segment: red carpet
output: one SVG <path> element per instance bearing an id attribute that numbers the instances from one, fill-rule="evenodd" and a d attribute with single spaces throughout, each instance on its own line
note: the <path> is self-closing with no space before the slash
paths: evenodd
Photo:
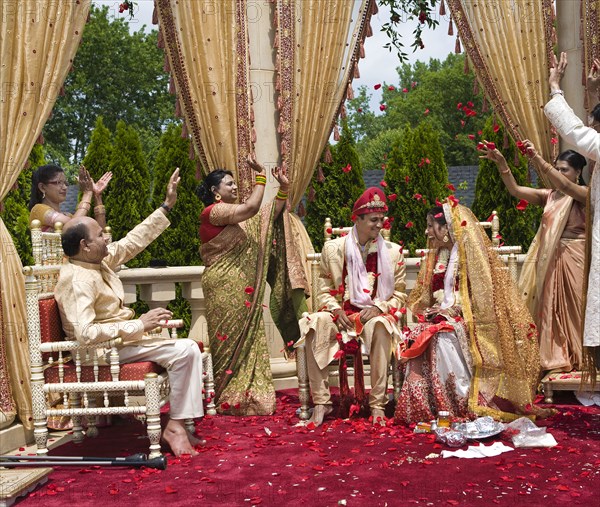
<path id="1" fill-rule="evenodd" d="M 407 429 L 395 426 L 374 430 L 364 418 L 345 421 L 329 419 L 323 427 L 313 430 L 296 427 L 297 391 L 278 392 L 278 409 L 275 416 L 237 418 L 219 416 L 205 419 L 198 424 L 198 433 L 209 442 L 196 458 L 170 459 L 167 471 L 64 467 L 55 469 L 48 483 L 22 500 L 18 504 L 47 506 L 121 504 L 131 506 L 187 505 L 350 506 L 418 505 L 517 506 L 600 505 L 600 407 L 581 407 L 569 393 L 557 398 L 560 414 L 544 422 L 559 444 L 556 448 L 518 450 L 482 460 L 427 458 L 430 453 L 439 454 L 443 448 L 428 435 L 416 435 Z M 83 445 L 67 444 L 54 451 L 55 455 L 121 456 L 148 451 L 143 426 L 136 422 L 119 421 L 115 426 L 101 429 L 99 438 L 86 440 Z"/>

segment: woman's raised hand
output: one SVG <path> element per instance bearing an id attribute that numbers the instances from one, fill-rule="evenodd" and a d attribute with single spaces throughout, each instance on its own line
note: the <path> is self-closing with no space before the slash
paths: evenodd
<path id="1" fill-rule="evenodd" d="M 498 164 L 506 161 L 502 153 L 496 148 L 491 149 L 487 147 L 489 141 L 483 140 L 482 145 L 484 145 L 479 148 L 484 154 L 478 158 L 484 159 L 483 158 L 491 160 Z"/>
<path id="2" fill-rule="evenodd" d="M 525 152 L 526 156 L 530 158 L 534 158 L 538 154 L 536 149 L 534 145 L 530 140 L 526 139 L 524 140 L 523 141 L 523 145 Z"/>
<path id="3" fill-rule="evenodd" d="M 289 188 L 289 181 L 282 167 L 274 167 L 271 171 L 273 176 L 278 182 L 282 191 L 287 191 Z"/>
<path id="4" fill-rule="evenodd" d="M 257 161 L 253 155 L 249 154 L 248 153 L 247 161 L 249 165 L 252 169 L 258 173 L 262 173 L 266 171 L 265 170 L 264 166 Z"/>
<path id="5" fill-rule="evenodd" d="M 590 72 L 587 78 L 587 85 L 589 92 L 594 93 L 600 93 L 600 58 L 595 58 L 591 67 Z"/>
<path id="6" fill-rule="evenodd" d="M 105 173 L 99 178 L 97 182 L 93 183 L 93 192 L 96 196 L 102 194 L 105 189 L 112 178 L 112 172 L 109 171 Z"/>
<path id="7" fill-rule="evenodd" d="M 79 187 L 81 192 L 92 192 L 93 190 L 94 183 L 89 173 L 83 165 L 80 165 L 79 169 L 78 180 Z"/>

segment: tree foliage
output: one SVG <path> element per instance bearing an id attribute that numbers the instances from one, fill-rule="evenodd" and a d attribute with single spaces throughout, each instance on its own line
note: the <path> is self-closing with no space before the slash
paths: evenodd
<path id="1" fill-rule="evenodd" d="M 112 158 L 113 149 L 112 144 L 112 135 L 108 128 L 105 127 L 101 116 L 99 116 L 96 121 L 95 127 L 91 135 L 91 140 L 82 163 L 90 173 L 95 182 L 104 174 L 109 170 Z M 118 186 L 118 182 L 113 179 L 105 190 L 102 196 L 103 202 L 106 203 L 111 190 Z"/>
<path id="2" fill-rule="evenodd" d="M 331 163 L 321 162 L 322 173 L 324 177 L 321 182 L 318 172 L 313 177 L 311 184 L 314 191 L 314 200 L 309 200 L 307 207 L 306 228 L 316 250 L 320 251 L 324 242 L 323 229 L 325 218 L 330 217 L 334 226 L 344 226 L 351 225 L 352 206 L 365 189 L 361 165 L 352 133 L 345 120 L 342 125 L 342 131 L 339 142 L 330 148 L 332 159 Z"/>
<path id="3" fill-rule="evenodd" d="M 430 59 L 429 63 L 417 62 L 413 65 L 406 64 L 398 68 L 399 84 L 382 83 L 382 104 L 385 108 L 384 113 L 376 117 L 369 107 L 370 95 L 364 87 L 360 89 L 357 97 L 349 102 L 349 123 L 352 127 L 355 137 L 360 140 L 358 148 L 362 158 L 368 147 L 380 132 L 396 128 L 407 123 L 415 129 L 422 121 L 427 120 L 438 132 L 446 163 L 451 166 L 477 164 L 477 157 L 472 148 L 472 141 L 467 135 L 475 136 L 483 126 L 489 114 L 483 112 L 483 97 L 481 93 L 474 94 L 474 77 L 472 73 L 464 74 L 464 55 L 449 54 L 443 63 L 436 59 Z"/>
<path id="4" fill-rule="evenodd" d="M 119 121 L 116 128 L 110 164 L 110 169 L 113 173 L 113 179 L 110 184 L 114 188 L 109 193 L 106 199 L 107 222 L 112 228 L 113 239 L 117 240 L 122 238 L 139 223 L 145 219 L 150 212 L 151 208 L 149 201 L 149 173 L 137 132 L 132 126 L 127 126 L 123 121 Z M 129 263 L 129 267 L 146 267 L 150 259 L 150 253 L 146 250 L 139 255 Z"/>
<path id="5" fill-rule="evenodd" d="M 168 94 L 169 75 L 163 69 L 163 51 L 157 47 L 157 31 L 130 33 L 127 22 L 122 19 L 109 19 L 108 7 L 98 8 L 92 7 L 89 21 L 84 30 L 82 41 L 73 63 L 73 70 L 68 75 L 64 85 L 65 95 L 58 98 L 53 110 L 53 116 L 44 127 L 44 135 L 49 148 L 49 157 L 63 165 L 80 162 L 90 141 L 90 134 L 98 116 L 103 115 L 104 124 L 113 132 L 119 119 L 130 125 L 145 129 L 155 137 L 160 136 L 161 131 L 173 116 L 174 98 Z"/>
<path id="6" fill-rule="evenodd" d="M 388 196 L 389 216 L 393 218 L 392 229 L 392 241 L 402 243 L 414 253 L 414 248 L 422 248 L 426 246 L 424 231 L 426 227 L 426 212 L 435 205 L 436 199 L 441 201 L 450 193 L 448 189 L 448 173 L 439 139 L 438 133 L 429 122 L 423 122 L 416 129 L 406 126 L 402 133 L 401 143 L 392 149 L 388 157 L 385 179 L 388 193 L 393 197 Z"/>
<path id="7" fill-rule="evenodd" d="M 156 158 L 154 169 L 153 207 L 157 208 L 164 200 L 168 181 L 175 168 L 179 167 L 181 180 L 178 189 L 177 203 L 169 215 L 171 226 L 158 237 L 151 246 L 151 251 L 154 258 L 162 259 L 170 266 L 201 265 L 199 253 L 200 242 L 198 237 L 199 217 L 203 207 L 201 202 L 195 194 L 195 190 L 198 184 L 195 177 L 195 164 L 189 157 L 189 140 L 181 137 L 182 126 L 171 124 L 160 138 L 160 144 Z"/>
<path id="8" fill-rule="evenodd" d="M 542 211 L 541 207 L 528 206 L 525 211 L 516 210 L 517 199 L 511 196 L 505 186 L 498 172 L 496 164 L 492 161 L 487 159 L 480 159 L 478 176 L 476 181 L 475 198 L 472 208 L 473 213 L 481 220 L 485 220 L 494 210 L 498 212 L 500 223 L 500 234 L 505 245 L 521 245 L 526 253 L 538 227 Z M 493 118 L 489 118 L 483 130 L 482 138 L 495 144 L 502 152 L 505 157 L 517 184 L 526 186 L 528 177 L 528 160 L 519 153 L 513 140 L 508 136 L 508 147 L 504 148 L 504 129 L 502 125 L 494 123 Z"/>
<path id="9" fill-rule="evenodd" d="M 32 173 L 38 167 L 45 164 L 43 145 L 35 144 L 28 158 L 28 167 L 21 172 L 17 180 L 15 187 L 6 197 L 3 202 L 3 208 L 0 215 L 11 235 L 15 246 L 16 255 L 19 255 L 23 265 L 30 265 L 34 262 L 32 253 L 31 238 L 29 224 L 29 214 L 28 205 L 30 197 Z"/>

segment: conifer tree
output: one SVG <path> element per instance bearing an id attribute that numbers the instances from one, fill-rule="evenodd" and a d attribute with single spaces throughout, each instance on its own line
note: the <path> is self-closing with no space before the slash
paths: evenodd
<path id="1" fill-rule="evenodd" d="M 109 171 L 113 150 L 111 140 L 111 132 L 105 126 L 100 115 L 96 121 L 95 127 L 91 135 L 90 145 L 88 145 L 84 159 L 82 163 L 86 168 L 96 182 L 105 172 Z M 109 195 L 112 189 L 117 188 L 118 182 L 113 179 L 109 184 L 102 195 L 103 202 L 106 203 Z M 108 221 L 106 225 L 111 225 Z"/>
<path id="2" fill-rule="evenodd" d="M 361 166 L 354 139 L 346 121 L 342 123 L 342 132 L 339 142 L 334 146 L 330 146 L 332 162 L 328 163 L 321 161 L 322 177 L 319 175 L 319 171 L 313 176 L 311 184 L 314 194 L 314 199 L 309 201 L 307 207 L 306 228 L 316 251 L 320 251 L 324 242 L 323 233 L 323 226 L 326 217 L 330 217 L 334 226 L 351 226 L 352 206 L 365 189 Z"/>
<path id="3" fill-rule="evenodd" d="M 178 195 L 176 205 L 169 214 L 170 227 L 161 234 L 153 243 L 150 248 L 154 258 L 164 260 L 168 265 L 173 266 L 200 265 L 199 249 L 200 245 L 198 234 L 199 218 L 203 205 L 195 193 L 198 183 L 195 177 L 195 164 L 189 157 L 189 140 L 181 137 L 182 125 L 170 124 L 161 137 L 154 167 L 153 207 L 157 208 L 164 200 L 168 181 L 173 171 L 179 166 L 181 180 L 177 191 Z"/>
<path id="4" fill-rule="evenodd" d="M 133 127 L 127 126 L 124 122 L 118 121 L 116 129 L 109 169 L 113 172 L 113 179 L 110 184 L 113 188 L 106 199 L 107 222 L 112 228 L 113 240 L 118 240 L 122 238 L 133 228 L 147 217 L 151 210 L 149 191 L 150 184 L 148 168 L 146 162 L 137 133 Z M 144 267 L 148 265 L 150 258 L 150 253 L 146 250 L 128 263 L 129 267 Z"/>
<path id="5" fill-rule="evenodd" d="M 476 181 L 475 198 L 472 208 L 473 212 L 478 219 L 484 221 L 495 210 L 499 215 L 501 241 L 508 245 L 521 245 L 526 252 L 536 232 L 543 208 L 535 206 L 528 206 L 525 211 L 520 211 L 515 208 L 519 200 L 511 196 L 503 183 L 495 163 L 487 159 L 480 159 L 479 170 Z M 529 185 L 527 181 L 528 168 L 527 159 L 519 153 L 512 138 L 508 137 L 508 147 L 504 149 L 504 126 L 495 123 L 491 116 L 486 123 L 481 138 L 494 143 L 503 154 L 517 183 L 525 186 Z M 517 159 L 519 164 L 514 165 Z"/>
<path id="6" fill-rule="evenodd" d="M 3 209 L 0 214 L 13 239 L 16 251 L 21 259 L 23 265 L 31 265 L 33 262 L 30 230 L 29 225 L 29 212 L 28 205 L 30 197 L 32 173 L 38 167 L 45 164 L 43 145 L 35 144 L 29 156 L 28 163 L 28 167 L 21 172 L 17 180 L 16 187 L 7 196 L 3 202 Z"/>
<path id="7" fill-rule="evenodd" d="M 389 153 L 386 169 L 385 181 L 387 185 L 389 215 L 392 220 L 392 241 L 405 244 L 405 253 L 407 248 L 413 253 L 415 248 L 422 248 L 426 246 L 424 231 L 426 227 L 426 212 L 435 205 L 436 199 L 440 201 L 450 194 L 448 183 L 448 172 L 439 140 L 438 132 L 427 122 L 423 122 L 414 129 L 407 125 L 402 133 L 401 142 Z"/>

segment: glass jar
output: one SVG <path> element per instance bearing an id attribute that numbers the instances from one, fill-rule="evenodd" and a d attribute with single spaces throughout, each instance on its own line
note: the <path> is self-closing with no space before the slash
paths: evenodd
<path id="1" fill-rule="evenodd" d="M 440 411 L 438 414 L 437 424 L 438 428 L 450 428 L 451 425 L 450 414 L 448 411 Z"/>

